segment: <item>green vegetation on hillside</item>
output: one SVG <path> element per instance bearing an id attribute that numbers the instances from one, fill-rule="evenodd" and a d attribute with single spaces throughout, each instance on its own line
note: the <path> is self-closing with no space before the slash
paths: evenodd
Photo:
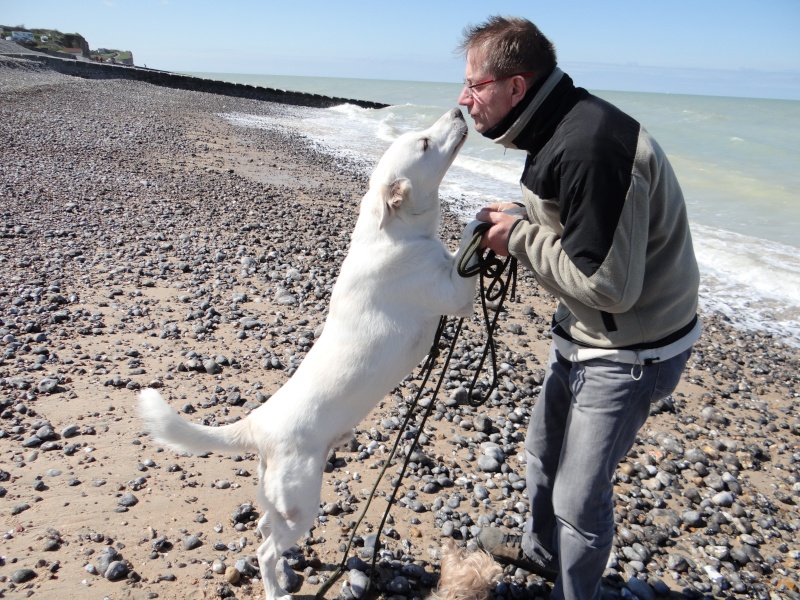
<path id="1" fill-rule="evenodd" d="M 83 52 L 84 56 L 104 62 L 119 62 L 132 61 L 132 52 L 113 49 L 101 48 L 94 50 L 89 50 L 89 45 L 83 36 L 77 33 L 63 33 L 57 30 L 45 29 L 28 29 L 24 25 L 10 26 L 0 24 L 4 38 L 10 38 L 13 31 L 21 31 L 33 33 L 35 42 L 18 42 L 31 50 L 62 52 L 67 49 L 80 48 Z"/>
<path id="2" fill-rule="evenodd" d="M 110 49 L 100 48 L 102 49 L 92 50 L 90 54 L 92 58 L 99 57 L 104 62 L 111 59 L 118 61 L 128 60 L 132 58 L 132 53 L 129 51 L 121 51 L 114 49 Z"/>

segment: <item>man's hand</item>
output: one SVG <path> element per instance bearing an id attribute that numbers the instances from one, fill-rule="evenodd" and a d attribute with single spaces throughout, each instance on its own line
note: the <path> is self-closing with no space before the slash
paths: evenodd
<path id="1" fill-rule="evenodd" d="M 491 224 L 491 226 L 484 234 L 481 241 L 480 247 L 489 249 L 499 256 L 508 256 L 508 237 L 513 226 L 520 218 L 519 214 L 511 214 L 503 211 L 508 211 L 519 213 L 520 209 L 519 205 L 512 203 L 500 203 L 490 205 L 481 209 L 476 216 L 477 220 Z"/>

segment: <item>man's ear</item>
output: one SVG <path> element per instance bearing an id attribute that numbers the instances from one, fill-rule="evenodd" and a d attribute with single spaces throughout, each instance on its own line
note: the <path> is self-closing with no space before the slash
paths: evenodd
<path id="1" fill-rule="evenodd" d="M 379 229 L 383 229 L 394 214 L 396 209 L 411 196 L 411 184 L 410 180 L 404 178 L 398 179 L 390 183 L 382 185 L 379 194 L 380 198 L 379 207 L 379 214 L 380 220 L 379 225 Z"/>
<path id="2" fill-rule="evenodd" d="M 527 82 L 523 76 L 518 75 L 511 78 L 511 91 L 512 93 L 511 102 L 513 108 L 523 100 L 528 90 Z"/>

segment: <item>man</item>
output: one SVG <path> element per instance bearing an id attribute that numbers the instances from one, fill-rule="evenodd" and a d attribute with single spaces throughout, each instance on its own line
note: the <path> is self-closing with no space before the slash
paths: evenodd
<path id="1" fill-rule="evenodd" d="M 481 209 L 476 218 L 491 224 L 481 244 L 501 256 L 512 255 L 533 272 L 540 286 L 560 300 L 553 319 L 551 349 L 546 377 L 532 413 L 526 438 L 527 480 L 531 516 L 520 535 L 484 528 L 478 543 L 501 560 L 524 566 L 554 580 L 552 599 L 595 600 L 601 597 L 600 582 L 611 551 L 614 529 L 612 476 L 649 414 L 650 403 L 673 392 L 701 330 L 696 314 L 699 279 L 682 192 L 665 154 L 638 122 L 608 103 L 573 85 L 572 80 L 557 67 L 553 44 L 529 21 L 518 18 L 491 17 L 486 23 L 466 29 L 460 49 L 466 56 L 465 84 L 458 103 L 467 108 L 478 132 L 507 148 L 523 150 L 528 154 L 521 180 L 523 205 L 497 204 Z"/>

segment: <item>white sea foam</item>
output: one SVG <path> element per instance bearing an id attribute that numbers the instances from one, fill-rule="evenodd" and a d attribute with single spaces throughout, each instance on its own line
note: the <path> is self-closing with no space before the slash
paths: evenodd
<path id="1" fill-rule="evenodd" d="M 800 256 L 795 248 L 695 223 L 692 227 L 694 244 L 704 286 L 700 301 L 705 309 L 722 312 L 730 317 L 733 322 L 746 328 L 767 330 L 795 345 L 800 346 Z"/>

